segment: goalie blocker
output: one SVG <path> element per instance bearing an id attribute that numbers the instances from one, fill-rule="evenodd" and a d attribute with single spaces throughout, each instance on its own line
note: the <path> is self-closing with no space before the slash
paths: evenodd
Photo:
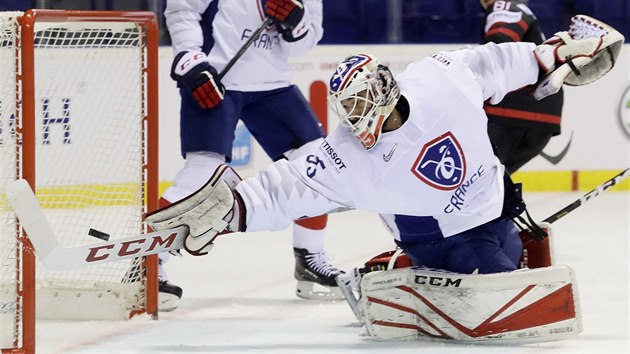
<path id="1" fill-rule="evenodd" d="M 364 275 L 360 283 L 361 297 L 358 301 L 358 311 L 370 335 L 382 339 L 415 338 L 419 339 L 426 338 L 450 341 L 479 342 L 523 342 L 556 340 L 574 336 L 582 331 L 581 317 L 574 271 L 568 266 L 553 266 L 539 269 L 525 269 L 512 272 L 491 274 L 459 274 L 416 268 L 407 268 L 371 272 Z"/>

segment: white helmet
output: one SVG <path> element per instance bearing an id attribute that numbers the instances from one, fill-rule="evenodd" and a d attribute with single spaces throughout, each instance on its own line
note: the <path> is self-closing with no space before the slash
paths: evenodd
<path id="1" fill-rule="evenodd" d="M 379 140 L 384 122 L 394 109 L 400 96 L 400 90 L 388 68 L 380 63 L 373 55 L 363 54 L 358 54 L 346 58 L 342 61 L 331 78 L 329 85 L 329 102 L 332 109 L 339 117 L 344 124 L 350 128 L 366 150 L 372 149 Z"/>

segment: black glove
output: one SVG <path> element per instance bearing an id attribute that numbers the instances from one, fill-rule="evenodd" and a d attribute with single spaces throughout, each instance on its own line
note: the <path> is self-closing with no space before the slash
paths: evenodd
<path id="1" fill-rule="evenodd" d="M 225 88 L 217 77 L 217 70 L 208 63 L 205 54 L 201 52 L 192 53 L 190 52 L 181 52 L 175 56 L 171 70 L 171 77 L 178 82 L 179 87 L 183 86 L 187 91 L 191 93 L 201 108 L 206 109 L 211 109 L 218 105 L 224 98 Z"/>
<path id="2" fill-rule="evenodd" d="M 304 37 L 308 30 L 306 25 L 303 21 L 305 12 L 302 0 L 268 0 L 265 7 L 265 14 L 272 18 L 275 21 L 279 31 L 285 40 L 291 42 L 296 41 Z"/>

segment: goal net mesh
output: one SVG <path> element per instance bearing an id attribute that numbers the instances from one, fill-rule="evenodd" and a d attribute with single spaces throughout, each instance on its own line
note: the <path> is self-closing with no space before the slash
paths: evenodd
<path id="1" fill-rule="evenodd" d="M 145 210 L 145 134 L 143 117 L 146 113 L 145 78 L 144 30 L 134 22 L 36 22 L 34 44 L 34 73 L 22 73 L 24 77 L 34 74 L 35 86 L 35 165 L 36 195 L 55 233 L 65 247 L 99 241 L 87 233 L 92 228 L 116 238 L 146 232 L 143 217 Z M 91 266 L 69 271 L 50 271 L 38 261 L 37 268 L 37 314 L 41 318 L 128 318 L 130 314 L 143 308 L 145 303 L 144 278 L 140 259 Z M 0 124 L 1 186 L 19 177 L 20 151 L 29 147 L 23 145 L 20 133 L 22 114 L 16 100 L 23 100 L 20 81 L 22 48 L 14 14 L 1 14 L 0 50 L 1 68 Z M 19 331 L 20 245 L 16 222 L 2 191 L 0 202 L 2 217 L 0 224 L 0 260 L 2 267 L 0 278 L 0 314 L 2 322 L 1 338 L 3 344 L 15 337 L 5 324 Z"/>

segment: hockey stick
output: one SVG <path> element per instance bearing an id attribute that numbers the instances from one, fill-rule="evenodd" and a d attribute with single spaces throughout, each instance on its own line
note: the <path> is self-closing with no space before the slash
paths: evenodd
<path id="1" fill-rule="evenodd" d="M 254 31 L 250 37 L 242 46 L 230 61 L 226 65 L 224 68 L 217 76 L 220 81 L 223 78 L 236 62 L 260 35 L 265 28 L 273 23 L 273 18 L 267 18 L 261 25 L 259 28 Z"/>
<path id="2" fill-rule="evenodd" d="M 104 263 L 139 257 L 174 250 L 181 249 L 185 238 L 188 233 L 188 227 L 182 226 L 177 228 L 119 238 L 110 241 L 93 243 L 70 247 L 65 247 L 60 244 L 52 229 L 31 188 L 25 180 L 21 179 L 8 184 L 4 187 L 7 199 L 32 243 L 39 258 L 47 267 L 53 270 L 66 270 L 93 264 Z M 94 233 L 95 230 L 89 230 L 87 234 Z M 97 231 L 102 236 L 110 236 Z"/>
<path id="3" fill-rule="evenodd" d="M 543 222 L 552 223 L 558 220 L 566 215 L 580 206 L 584 203 L 597 196 L 611 187 L 619 183 L 630 176 L 630 168 L 621 172 L 612 178 L 606 181 L 598 186 L 594 189 L 572 203 L 545 219 Z"/>

